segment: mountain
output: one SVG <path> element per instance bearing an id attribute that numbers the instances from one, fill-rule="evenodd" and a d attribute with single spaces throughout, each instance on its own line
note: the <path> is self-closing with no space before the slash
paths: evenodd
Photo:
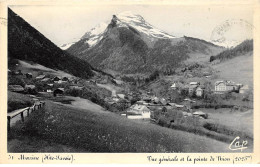
<path id="1" fill-rule="evenodd" d="M 10 9 L 8 9 L 8 59 L 15 59 L 31 61 L 53 69 L 57 69 L 74 75 L 79 77 L 86 78 L 93 76 L 92 68 L 87 62 L 69 54 L 69 53 L 63 51 L 43 35 Z"/>
<path id="2" fill-rule="evenodd" d="M 211 56 L 210 58 L 210 62 L 214 61 L 215 60 L 225 61 L 225 60 L 234 58 L 235 57 L 243 55 L 249 55 L 246 53 L 252 52 L 253 50 L 253 40 L 246 40 L 244 41 L 240 44 L 233 48 L 229 49 L 226 50 L 214 56 Z"/>
<path id="3" fill-rule="evenodd" d="M 226 50 L 215 56 L 211 57 L 211 67 L 216 70 L 219 77 L 218 81 L 219 80 L 229 80 L 233 81 L 237 83 L 241 83 L 245 85 L 249 85 L 251 89 L 252 87 L 253 89 L 253 73 L 254 75 L 253 66 L 253 40 L 246 40 L 237 46 L 231 49 Z"/>
<path id="4" fill-rule="evenodd" d="M 93 66 L 103 70 L 110 69 L 122 73 L 151 73 L 152 71 L 159 70 L 174 69 L 181 65 L 182 63 L 191 58 L 196 59 L 193 55 L 199 55 L 206 61 L 209 59 L 210 55 L 220 53 L 223 49 L 223 48 L 208 42 L 194 38 L 188 37 L 176 37 L 156 28 L 147 22 L 145 20 L 142 16 L 134 14 L 130 12 L 124 12 L 117 15 L 113 15 L 112 19 L 109 24 L 103 24 L 100 26 L 94 28 L 89 32 L 88 32 L 77 42 L 69 47 L 66 51 L 84 60 L 88 60 Z"/>

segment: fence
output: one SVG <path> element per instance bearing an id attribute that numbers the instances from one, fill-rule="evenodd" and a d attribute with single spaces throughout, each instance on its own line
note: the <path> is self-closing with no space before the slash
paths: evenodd
<path id="1" fill-rule="evenodd" d="M 21 115 L 21 119 L 23 123 L 24 121 L 24 112 L 27 111 L 27 116 L 29 116 L 31 110 L 31 112 L 32 112 L 41 108 L 45 105 L 45 102 L 42 101 L 34 103 L 34 105 L 30 107 L 28 107 L 21 109 L 16 110 L 11 112 L 7 114 L 8 126 L 8 131 L 10 131 L 11 125 L 11 119 L 15 117 L 20 114 Z"/>

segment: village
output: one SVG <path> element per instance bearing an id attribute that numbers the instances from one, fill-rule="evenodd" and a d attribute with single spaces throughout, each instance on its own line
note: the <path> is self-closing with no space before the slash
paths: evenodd
<path id="1" fill-rule="evenodd" d="M 225 80 L 215 81 L 213 90 L 206 87 L 205 85 L 195 81 L 184 84 L 174 80 L 168 90 L 172 93 L 182 97 L 182 99 L 177 100 L 170 97 L 166 97 L 158 96 L 152 92 L 143 90 L 139 91 L 131 91 L 127 85 L 119 79 L 114 79 L 110 77 L 99 75 L 93 79 L 85 80 L 76 77 L 58 76 L 40 73 L 34 73 L 34 76 L 31 72 L 24 73 L 20 70 L 14 71 L 8 70 L 9 80 L 8 90 L 14 92 L 35 95 L 39 94 L 45 97 L 50 97 L 75 96 L 79 96 L 79 92 L 82 92 L 85 85 L 94 85 L 102 88 L 111 86 L 122 88 L 119 90 L 108 88 L 111 94 L 105 95 L 103 100 L 109 111 L 117 113 L 130 119 L 144 120 L 159 123 L 163 117 L 169 125 L 177 121 L 180 117 L 183 119 L 187 119 L 187 117 L 193 118 L 206 119 L 209 117 L 208 113 L 201 111 L 200 108 L 229 108 L 232 110 L 244 110 L 238 104 L 242 102 L 225 104 L 226 99 L 226 95 L 232 93 L 242 97 L 250 91 L 248 85 L 243 85 L 243 84 Z M 218 102 L 214 99 L 219 97 L 223 98 Z M 242 101 L 246 101 L 244 97 Z M 23 79 L 23 82 L 18 82 Z M 172 114 L 173 113 L 179 113 L 177 114 Z M 97 100 L 92 101 L 96 102 Z"/>

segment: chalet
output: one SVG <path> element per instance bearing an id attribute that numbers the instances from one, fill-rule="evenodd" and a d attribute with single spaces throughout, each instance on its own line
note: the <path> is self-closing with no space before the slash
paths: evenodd
<path id="1" fill-rule="evenodd" d="M 84 87 L 76 85 L 72 85 L 68 87 L 71 89 L 80 90 L 82 90 Z"/>
<path id="2" fill-rule="evenodd" d="M 236 88 L 237 86 L 234 82 L 230 81 L 216 81 L 215 84 L 215 92 L 223 92 L 230 91 L 238 89 Z"/>
<path id="3" fill-rule="evenodd" d="M 176 90 L 177 89 L 177 85 L 178 84 L 174 83 L 171 85 L 171 89 Z"/>
<path id="4" fill-rule="evenodd" d="M 47 87 L 48 85 L 51 89 L 52 88 L 54 84 L 47 84 Z"/>
<path id="5" fill-rule="evenodd" d="M 56 97 L 58 95 L 62 95 L 64 92 L 64 88 L 58 88 L 54 90 L 53 93 L 54 97 Z"/>
<path id="6" fill-rule="evenodd" d="M 239 90 L 239 93 L 242 94 L 246 93 L 249 89 L 249 86 L 247 85 L 242 86 Z"/>
<path id="7" fill-rule="evenodd" d="M 54 81 L 54 83 L 63 84 L 61 83 L 66 83 L 68 81 L 59 80 L 58 81 Z"/>
<path id="8" fill-rule="evenodd" d="M 51 80 L 50 78 L 45 78 L 40 81 L 42 82 L 47 82 Z"/>
<path id="9" fill-rule="evenodd" d="M 125 97 L 125 95 L 123 94 L 117 94 L 118 97 L 122 99 L 126 98 Z"/>
<path id="10" fill-rule="evenodd" d="M 201 118 L 207 119 L 208 118 L 208 114 L 205 113 L 201 111 L 197 111 L 193 113 L 193 115 Z"/>
<path id="11" fill-rule="evenodd" d="M 61 77 L 57 76 L 53 78 L 53 81 L 57 81 L 61 80 Z"/>
<path id="12" fill-rule="evenodd" d="M 45 84 L 44 92 L 45 91 L 49 93 L 52 93 L 53 92 L 53 88 L 54 84 Z"/>
<path id="13" fill-rule="evenodd" d="M 27 73 L 25 74 L 26 78 L 32 78 L 32 76 L 33 78 L 32 73 Z"/>
<path id="14" fill-rule="evenodd" d="M 167 105 L 167 101 L 163 98 L 162 98 L 159 100 L 162 105 Z"/>
<path id="15" fill-rule="evenodd" d="M 149 118 L 150 120 L 150 111 L 151 113 L 150 109 L 146 108 L 148 107 L 144 105 L 135 104 L 131 106 L 126 112 L 129 114 L 138 116 L 138 115 L 142 116 L 140 117 L 144 119 L 146 118 Z"/>
<path id="16" fill-rule="evenodd" d="M 25 85 L 25 89 L 36 89 L 36 86 L 34 85 Z"/>
<path id="17" fill-rule="evenodd" d="M 196 89 L 199 85 L 201 83 L 197 82 L 190 82 L 189 87 L 189 94 L 193 94 L 196 90 Z"/>
<path id="18" fill-rule="evenodd" d="M 64 77 L 63 76 L 62 81 L 69 81 L 68 77 Z"/>
<path id="19" fill-rule="evenodd" d="M 9 90 L 13 92 L 24 92 L 24 88 L 20 85 L 8 85 L 8 90 Z"/>
<path id="20" fill-rule="evenodd" d="M 203 91 L 202 87 L 198 86 L 200 87 L 197 87 L 196 92 L 196 96 L 198 97 L 202 97 L 203 95 L 204 89 Z"/>
<path id="21" fill-rule="evenodd" d="M 45 75 L 40 75 L 36 77 L 36 79 L 41 80 L 45 78 Z"/>

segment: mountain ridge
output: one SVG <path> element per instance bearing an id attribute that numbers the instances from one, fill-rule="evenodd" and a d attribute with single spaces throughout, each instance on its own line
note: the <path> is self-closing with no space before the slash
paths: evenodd
<path id="1" fill-rule="evenodd" d="M 86 61 L 78 59 L 77 57 L 73 56 L 68 53 L 63 51 L 59 48 L 51 41 L 42 34 L 9 8 L 8 9 L 8 58 L 12 58 L 22 60 L 32 61 L 40 64 L 50 68 L 62 70 L 64 71 L 83 78 L 88 78 L 93 76 L 92 67 Z"/>
<path id="2" fill-rule="evenodd" d="M 97 36 L 90 36 L 91 33 L 84 33 L 90 35 L 82 38 L 77 42 L 69 47 L 66 51 L 73 55 L 89 62 L 94 66 L 100 69 L 109 69 L 123 73 L 149 73 L 156 70 L 163 70 L 176 68 L 184 61 L 190 58 L 191 54 L 189 53 L 197 52 L 207 56 L 213 55 L 214 50 L 223 50 L 223 47 L 218 46 L 206 41 L 189 37 L 178 37 L 172 36 L 154 27 L 145 21 L 142 16 L 126 13 L 117 15 L 113 15 L 110 23 L 109 23 L 104 31 L 99 32 Z M 89 45 L 88 41 L 94 39 L 98 39 L 94 45 Z"/>

